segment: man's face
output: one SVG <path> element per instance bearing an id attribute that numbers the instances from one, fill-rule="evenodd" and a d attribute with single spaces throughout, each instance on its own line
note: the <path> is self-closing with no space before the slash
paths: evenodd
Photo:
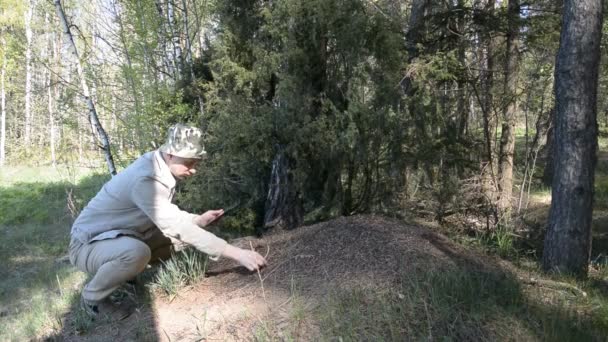
<path id="1" fill-rule="evenodd" d="M 180 180 L 191 176 L 195 174 L 197 165 L 200 161 L 200 159 L 183 158 L 171 155 L 170 156 L 170 163 L 169 167 L 171 172 L 175 178 L 180 179 Z"/>

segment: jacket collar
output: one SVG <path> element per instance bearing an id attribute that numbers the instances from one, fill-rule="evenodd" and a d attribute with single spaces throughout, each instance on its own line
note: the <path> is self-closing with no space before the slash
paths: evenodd
<path id="1" fill-rule="evenodd" d="M 176 185 L 176 179 L 172 174 L 168 166 L 164 160 L 160 151 L 156 150 L 154 153 L 154 161 L 155 167 L 158 171 L 158 176 L 159 180 L 170 188 L 174 188 Z"/>

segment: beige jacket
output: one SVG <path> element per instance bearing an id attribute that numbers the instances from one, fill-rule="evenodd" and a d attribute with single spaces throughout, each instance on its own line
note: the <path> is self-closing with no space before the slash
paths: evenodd
<path id="1" fill-rule="evenodd" d="M 74 223 L 71 231 L 72 237 L 86 244 L 94 241 L 114 238 L 119 235 L 131 235 L 145 240 L 152 232 L 154 226 L 158 227 L 165 235 L 189 244 L 213 257 L 218 257 L 223 251 L 227 243 L 213 234 L 202 229 L 194 223 L 194 218 L 198 216 L 181 210 L 175 205 L 171 203 L 175 189 L 176 181 L 162 157 L 160 151 L 153 151 L 145 154 L 105 184 L 96 196 L 87 204 Z"/>

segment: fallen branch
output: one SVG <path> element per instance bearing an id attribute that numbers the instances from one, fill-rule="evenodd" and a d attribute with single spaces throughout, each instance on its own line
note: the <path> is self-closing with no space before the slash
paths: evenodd
<path id="1" fill-rule="evenodd" d="M 523 283 L 530 285 L 534 285 L 542 287 L 555 289 L 558 290 L 569 290 L 584 297 L 587 297 L 587 293 L 575 286 L 567 283 L 533 278 L 528 279 L 519 277 Z"/>

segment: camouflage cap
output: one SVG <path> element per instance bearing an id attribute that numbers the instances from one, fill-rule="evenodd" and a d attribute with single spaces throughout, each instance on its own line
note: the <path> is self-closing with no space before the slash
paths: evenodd
<path id="1" fill-rule="evenodd" d="M 184 158 L 189 158 L 200 159 L 205 156 L 206 152 L 201 142 L 202 132 L 199 128 L 182 124 L 177 124 L 169 128 L 167 140 L 159 149 L 162 152 Z"/>

